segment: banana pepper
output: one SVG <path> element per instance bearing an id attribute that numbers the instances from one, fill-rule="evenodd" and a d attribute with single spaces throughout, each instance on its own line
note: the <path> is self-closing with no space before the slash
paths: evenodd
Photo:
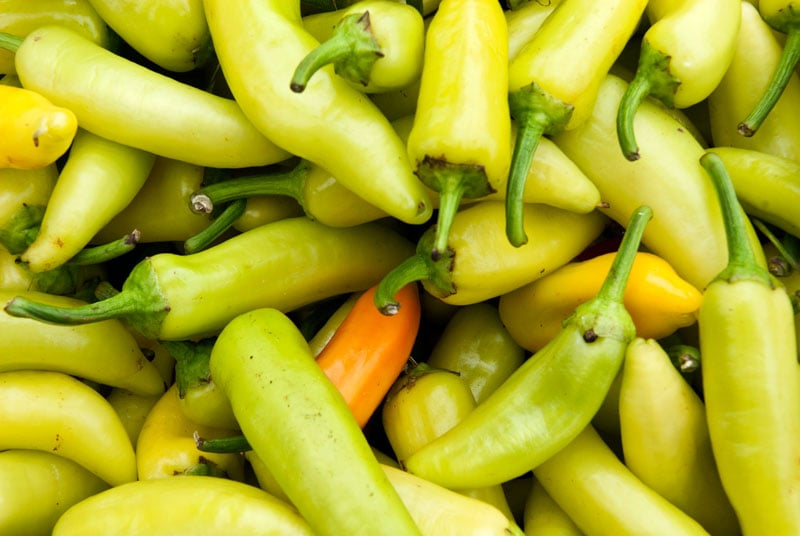
<path id="1" fill-rule="evenodd" d="M 540 29 L 509 64 L 509 101 L 510 111 L 519 128 L 513 153 L 507 187 L 507 236 L 512 245 L 519 246 L 528 241 L 522 221 L 523 204 L 521 195 L 534 151 L 542 135 L 552 135 L 577 127 L 589 117 L 602 81 L 632 35 L 647 4 L 646 0 L 616 0 L 599 3 L 591 0 L 563 0 L 544 21 Z"/>
<path id="2" fill-rule="evenodd" d="M 431 201 L 424 187 L 414 175 L 404 145 L 388 120 L 364 94 L 354 89 L 344 80 L 327 70 L 318 71 L 303 92 L 298 94 L 290 90 L 290 81 L 296 65 L 320 43 L 303 28 L 299 2 L 285 0 L 225 2 L 220 0 L 205 0 L 204 5 L 220 65 L 233 95 L 251 122 L 270 139 L 278 140 L 286 151 L 315 163 L 328 170 L 347 187 L 389 214 L 406 223 L 419 224 L 428 220 L 432 214 Z"/>
<path id="3" fill-rule="evenodd" d="M 544 277 L 500 297 L 499 304 L 500 317 L 514 339 L 527 350 L 535 351 L 541 348 L 559 332 L 562 323 L 580 303 L 587 301 L 597 293 L 612 264 L 614 253 L 609 253 L 587 260 L 566 265 Z M 630 274 L 624 297 L 624 303 L 633 320 L 638 337 L 661 338 L 674 333 L 677 329 L 694 324 L 702 299 L 702 293 L 680 277 L 668 263 L 658 256 L 645 252 L 638 252 Z"/>
<path id="4" fill-rule="evenodd" d="M 508 48 L 507 25 L 502 9 L 496 0 L 442 0 L 426 33 L 421 85 L 413 124 L 407 143 L 409 157 L 417 175 L 423 183 L 439 193 L 439 207 L 432 254 L 436 259 L 446 251 L 452 222 L 462 197 L 477 198 L 496 192 L 507 176 L 511 158 L 511 123 L 508 105 Z"/>

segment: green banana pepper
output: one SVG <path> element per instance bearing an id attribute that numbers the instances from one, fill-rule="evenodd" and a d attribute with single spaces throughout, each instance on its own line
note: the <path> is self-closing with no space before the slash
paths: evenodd
<path id="1" fill-rule="evenodd" d="M 609 274 L 600 290 L 593 299 L 577 307 L 573 315 L 566 320 L 561 331 L 543 348 L 532 356 L 481 404 L 449 431 L 411 455 L 405 462 L 406 470 L 448 488 L 479 487 L 502 483 L 522 475 L 536 467 L 573 440 L 590 422 L 602 403 L 623 362 L 626 348 L 635 335 L 635 326 L 622 301 L 628 276 L 645 227 L 652 216 L 650 207 L 642 206 L 633 214 Z"/>
<path id="2" fill-rule="evenodd" d="M 249 311 L 231 320 L 221 332 L 213 347 L 210 360 L 211 375 L 229 398 L 234 413 L 248 441 L 286 495 L 316 533 L 321 535 L 364 534 L 419 534 L 419 530 L 383 471 L 347 405 L 336 387 L 317 364 L 301 332 L 287 316 L 276 309 L 263 308 Z"/>
<path id="3" fill-rule="evenodd" d="M 296 66 L 319 42 L 302 27 L 300 4 L 292 0 L 244 0 L 233 3 L 221 0 L 205 0 L 204 5 L 216 52 L 226 80 L 235 99 L 252 123 L 270 139 L 279 140 L 283 148 L 326 169 L 351 190 L 397 219 L 410 224 L 421 224 L 432 216 L 432 205 L 426 190 L 413 173 L 404 145 L 388 120 L 365 95 L 328 70 L 318 71 L 301 94 L 292 91 L 289 82 Z"/>
<path id="4" fill-rule="evenodd" d="M 705 153 L 700 161 L 711 177 L 722 204 L 730 261 L 706 289 L 698 317 L 703 389 L 710 441 L 723 486 L 739 519 L 743 533 L 788 534 L 800 533 L 800 496 L 797 492 L 800 470 L 797 461 L 800 454 L 800 392 L 793 308 L 787 292 L 756 259 L 755 249 L 748 241 L 741 209 L 725 166 L 720 157 L 712 153 Z"/>
<path id="5" fill-rule="evenodd" d="M 267 306 L 288 311 L 324 298 L 368 288 L 414 250 L 410 242 L 395 231 L 378 223 L 346 228 L 331 228 L 301 217 L 280 220 L 237 235 L 199 253 L 187 255 L 160 253 L 140 261 L 129 273 L 119 293 L 97 302 L 80 307 L 53 307 L 20 297 L 10 300 L 4 308 L 11 314 L 64 324 L 79 324 L 117 317 L 125 318 L 135 330 L 153 339 L 182 340 L 214 335 L 235 316 L 256 307 Z"/>

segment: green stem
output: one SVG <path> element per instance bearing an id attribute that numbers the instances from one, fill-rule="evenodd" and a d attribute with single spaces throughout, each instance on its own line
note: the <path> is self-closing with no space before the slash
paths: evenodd
<path id="1" fill-rule="evenodd" d="M 4 49 L 14 53 L 18 50 L 24 39 L 12 34 L 0 32 L 0 49 Z"/>
<path id="2" fill-rule="evenodd" d="M 184 241 L 184 253 L 189 254 L 196 253 L 208 247 L 233 225 L 244 213 L 246 208 L 247 203 L 247 199 L 237 199 L 226 206 L 218 216 L 212 220 L 211 224 L 198 233 Z"/>
<path id="3" fill-rule="evenodd" d="M 768 87 L 746 119 L 738 125 L 738 133 L 746 137 L 753 136 L 774 107 L 794 74 L 796 66 L 800 60 L 800 29 L 792 29 L 787 34 L 787 38 L 778 64 Z"/>
<path id="4" fill-rule="evenodd" d="M 782 260 L 787 264 L 787 268 L 791 270 L 798 270 L 798 260 L 795 256 L 777 236 L 772 231 L 765 223 L 757 219 L 752 219 L 753 224 L 767 239 L 777 250 L 783 258 Z M 769 271 L 777 276 L 781 276 L 771 270 Z"/>
<path id="5" fill-rule="evenodd" d="M 699 348 L 689 345 L 681 344 L 677 344 L 668 347 L 666 351 L 676 369 L 683 375 L 696 372 L 699 368 L 701 363 Z"/>
<path id="6" fill-rule="evenodd" d="M 374 303 L 381 313 L 388 316 L 394 315 L 399 312 L 400 304 L 395 298 L 396 293 L 407 284 L 417 281 L 421 281 L 429 278 L 431 274 L 430 264 L 423 255 L 417 253 L 399 264 L 385 276 L 379 283 L 374 296 Z"/>
<path id="7" fill-rule="evenodd" d="M 433 260 L 438 260 L 448 247 L 448 239 L 453 220 L 458 210 L 464 191 L 464 187 L 462 181 L 456 179 L 445 182 L 444 187 L 440 192 L 439 208 L 438 209 L 434 243 L 431 253 Z"/>
<path id="8" fill-rule="evenodd" d="M 11 254 L 17 255 L 23 253 L 35 240 L 37 235 L 47 207 L 43 205 L 31 205 L 23 204 L 9 217 L 6 223 L 0 230 L 0 245 L 4 246 Z"/>
<path id="9" fill-rule="evenodd" d="M 199 436 L 195 436 L 195 442 L 197 449 L 203 452 L 216 453 L 237 453 L 252 450 L 252 448 L 247 440 L 243 435 L 229 437 L 208 439 Z"/>
<path id="10" fill-rule="evenodd" d="M 339 22 L 330 38 L 321 44 L 303 58 L 297 67 L 290 83 L 291 90 L 297 93 L 303 92 L 313 74 L 326 65 L 333 64 L 336 74 L 354 82 L 366 86 L 369 82 L 369 77 L 372 67 L 377 60 L 384 55 L 371 30 L 369 10 L 361 13 L 344 16 Z"/>
<path id="11" fill-rule="evenodd" d="M 728 264 L 715 279 L 730 281 L 741 279 L 759 280 L 770 286 L 772 285 L 769 273 L 757 261 L 755 253 L 747 235 L 745 217 L 744 213 L 740 205 L 732 182 L 723 161 L 717 154 L 710 152 L 705 152 L 699 161 L 711 178 L 720 203 L 725 230 L 728 253 Z"/>
<path id="12" fill-rule="evenodd" d="M 643 100 L 650 94 L 651 83 L 647 72 L 638 69 L 636 74 L 628 86 L 619 104 L 616 126 L 618 139 L 623 154 L 627 160 L 633 161 L 638 160 L 640 156 L 634 130 L 634 117 Z"/>
<path id="13" fill-rule="evenodd" d="M 530 116 L 528 120 L 518 121 L 518 128 L 507 185 L 506 198 L 506 233 L 509 241 L 514 247 L 519 247 L 527 243 L 528 238 L 524 228 L 524 194 L 525 186 L 534 154 L 546 127 L 546 117 L 538 114 Z"/>
<path id="14" fill-rule="evenodd" d="M 196 213 L 211 213 L 215 205 L 240 199 L 263 195 L 275 195 L 293 197 L 301 206 L 305 205 L 303 192 L 306 179 L 312 168 L 312 164 L 305 160 L 301 160 L 291 171 L 273 174 L 264 174 L 228 179 L 205 186 L 195 191 L 190 200 L 191 210 Z"/>
<path id="15" fill-rule="evenodd" d="M 615 256 L 610 269 L 597 295 L 598 301 L 613 301 L 622 304 L 629 276 L 646 226 L 652 217 L 652 208 L 644 205 L 637 208 L 633 213 L 629 221 L 618 250 Z"/>
<path id="16" fill-rule="evenodd" d="M 83 249 L 69 260 L 67 264 L 79 266 L 83 266 L 100 264 L 116 258 L 133 250 L 139 242 L 140 238 L 140 232 L 135 229 L 132 232 L 118 239 L 103 245 Z"/>
<path id="17" fill-rule="evenodd" d="M 81 305 L 74 307 L 61 307 L 35 301 L 22 296 L 16 296 L 6 303 L 4 310 L 12 316 L 35 319 L 46 322 L 64 325 L 77 325 L 114 318 L 123 317 L 137 312 L 138 308 L 136 296 L 123 292 L 119 293 L 100 302 Z"/>
<path id="18" fill-rule="evenodd" d="M 180 399 L 184 397 L 187 391 L 196 386 L 208 383 L 211 377 L 209 364 L 211 352 L 215 339 L 211 338 L 196 342 L 188 341 L 159 341 L 176 361 L 175 370 L 175 381 Z"/>

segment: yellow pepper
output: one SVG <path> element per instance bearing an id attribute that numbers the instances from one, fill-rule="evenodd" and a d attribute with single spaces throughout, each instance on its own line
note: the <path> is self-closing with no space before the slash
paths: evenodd
<path id="1" fill-rule="evenodd" d="M 587 301 L 598 292 L 614 258 L 614 252 L 582 261 L 568 264 L 546 276 L 501 297 L 499 303 L 500 316 L 513 338 L 523 347 L 534 352 L 542 347 L 559 332 L 562 323 L 578 305 Z M 658 339 L 673 333 L 679 328 L 694 324 L 696 320 L 695 314 L 702 302 L 702 293 L 678 275 L 670 264 L 660 257 L 650 253 L 638 252 L 636 256 L 626 289 L 624 303 L 634 322 L 638 336 Z"/>
<path id="2" fill-rule="evenodd" d="M 77 119 L 71 110 L 56 106 L 43 96 L 34 91 L 7 85 L 0 85 L 0 132 L 4 133 L 0 139 L 0 168 L 33 169 L 45 167 L 53 163 L 67 151 L 77 131 Z"/>

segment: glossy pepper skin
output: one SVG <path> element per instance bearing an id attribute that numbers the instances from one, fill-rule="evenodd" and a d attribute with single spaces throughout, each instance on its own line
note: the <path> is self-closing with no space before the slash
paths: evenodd
<path id="1" fill-rule="evenodd" d="M 368 288 L 413 251 L 412 245 L 398 233 L 378 223 L 346 228 L 331 228 L 302 217 L 277 221 L 227 239 L 215 246 L 191 255 L 160 253 L 144 259 L 132 269 L 118 294 L 84 307 L 72 308 L 40 308 L 33 302 L 15 298 L 6 304 L 6 311 L 16 315 L 26 315 L 56 323 L 79 324 L 115 317 L 123 317 L 139 332 L 153 339 L 180 340 L 216 335 L 228 321 L 245 311 L 264 305 L 288 311 L 324 298 Z"/>
<path id="2" fill-rule="evenodd" d="M 800 389 L 794 328 L 794 314 L 788 294 L 755 259 L 755 253 L 744 235 L 744 224 L 734 190 L 724 165 L 716 154 L 708 153 L 701 159 L 712 178 L 724 209 L 730 261 L 705 291 L 698 319 L 704 396 L 711 444 L 724 488 L 737 514 L 744 534 L 793 534 L 800 531 L 800 472 L 797 461 L 800 450 Z"/>
<path id="3" fill-rule="evenodd" d="M 56 23 L 81 33 L 105 49 L 111 45 L 111 36 L 107 24 L 94 9 L 88 0 L 38 0 L 34 2 L 27 0 L 1 0 L 0 5 L 0 31 L 22 37 L 42 26 Z M 0 74 L 15 74 L 14 57 L 13 53 L 5 50 L 0 50 Z"/>
<path id="4" fill-rule="evenodd" d="M 625 349 L 635 333 L 633 323 L 622 302 L 626 281 L 646 223 L 652 216 L 651 210 L 644 205 L 632 217 L 613 267 L 602 288 L 592 300 L 579 306 L 556 337 L 519 367 L 495 392 L 453 428 L 409 457 L 405 465 L 409 472 L 449 488 L 479 487 L 502 483 L 522 475 L 539 465 L 566 445 L 587 426 L 603 401 L 623 361 Z"/>
<path id="5" fill-rule="evenodd" d="M 421 280 L 424 288 L 434 296 L 449 304 L 466 305 L 493 298 L 520 287 L 567 263 L 599 236 L 607 220 L 597 210 L 586 214 L 579 214 L 543 205 L 525 205 L 526 224 L 531 240 L 523 247 L 514 247 L 503 238 L 504 204 L 497 201 L 480 201 L 465 208 L 457 213 L 450 232 L 448 253 L 435 261 L 431 255 L 434 233 L 430 227 L 418 241 L 416 254 L 396 266 L 382 279 L 376 294 L 375 305 L 386 314 L 392 314 L 395 305 L 392 297 L 396 291 L 410 281 Z"/>
<path id="6" fill-rule="evenodd" d="M 66 458 L 47 452 L 24 449 L 13 449 L 0 452 L 0 499 L 3 503 L 4 507 L 0 516 L 0 530 L 5 534 L 24 534 L 30 536 L 49 536 L 58 518 L 71 506 L 109 487 L 107 483 L 78 464 Z"/>
<path id="7" fill-rule="evenodd" d="M 800 236 L 800 215 L 796 209 L 800 201 L 800 165 L 797 161 L 756 150 L 733 147 L 713 147 L 708 150 L 719 156 L 727 169 L 740 203 L 747 214 L 772 224 L 795 236 Z"/>
<path id="8" fill-rule="evenodd" d="M 741 2 L 741 25 L 734 56 L 725 75 L 718 86 L 708 99 L 710 128 L 714 146 L 730 146 L 761 151 L 795 160 L 800 159 L 800 123 L 792 119 L 800 113 L 800 81 L 796 75 L 791 76 L 778 101 L 753 135 L 748 137 L 738 134 L 738 125 L 754 108 L 759 97 L 766 89 L 783 50 L 782 44 L 771 27 L 764 20 L 755 6 L 748 2 Z"/>
<path id="9" fill-rule="evenodd" d="M 141 536 L 157 534 L 174 534 L 177 527 L 190 533 L 208 532 L 246 534 L 278 534 L 288 536 L 310 536 L 314 533 L 295 509 L 255 486 L 222 478 L 207 476 L 187 475 L 180 477 L 137 481 L 114 487 L 80 502 L 63 514 L 54 527 L 53 536 L 76 536 L 90 534 L 124 534 Z"/>
<path id="10" fill-rule="evenodd" d="M 496 0 L 442 0 L 425 35 L 425 49 L 420 88 L 413 125 L 407 140 L 408 154 L 417 175 L 424 184 L 439 193 L 439 208 L 432 256 L 437 257 L 446 251 L 450 227 L 462 198 L 479 198 L 497 191 L 507 176 L 511 158 L 511 123 L 508 105 L 508 50 L 507 24 L 501 7 Z"/>
<path id="11" fill-rule="evenodd" d="M 682 278 L 699 290 L 703 289 L 725 265 L 727 256 L 721 211 L 711 184 L 698 161 L 704 149 L 682 124 L 673 118 L 661 105 L 645 101 L 638 109 L 635 122 L 638 142 L 642 150 L 640 159 L 632 163 L 623 156 L 618 146 L 607 142 L 614 137 L 617 109 L 628 84 L 621 78 L 610 74 L 601 84 L 596 103 L 591 115 L 583 125 L 555 137 L 554 141 L 586 174 L 600 190 L 601 197 L 609 206 L 598 209 L 623 225 L 639 204 L 646 203 L 657 215 L 646 229 L 642 242 L 650 251 L 666 260 Z M 749 231 L 753 244 L 759 242 L 751 227 Z"/>
<path id="12" fill-rule="evenodd" d="M 157 369 L 143 354 L 136 340 L 118 320 L 111 320 L 89 325 L 68 327 L 48 325 L 3 314 L 0 318 L 0 330 L 4 334 L 0 343 L 0 372 L 24 369 L 57 371 L 110 386 L 123 388 L 140 395 L 152 396 L 162 394 L 166 387 Z M 14 296 L 23 295 L 52 305 L 69 307 L 84 304 L 81 300 L 34 291 L 0 290 L 0 301 L 5 302 Z"/>
<path id="13" fill-rule="evenodd" d="M 24 87 L 37 91 L 57 105 L 68 108 L 74 112 L 81 127 L 105 138 L 159 155 L 205 166 L 234 168 L 272 164 L 291 156 L 262 135 L 245 116 L 235 101 L 214 95 L 156 72 L 104 49 L 80 34 L 60 26 L 53 25 L 36 29 L 23 40 L 3 35 L 2 43 L 11 48 L 16 48 L 15 61 L 18 75 Z M 92 65 L 91 74 L 86 72 L 86 65 Z M 154 96 L 144 102 L 142 95 Z"/>
<path id="14" fill-rule="evenodd" d="M 342 9 L 303 17 L 303 27 L 317 39 L 321 44 L 304 58 L 298 66 L 292 81 L 302 91 L 310 78 L 320 68 L 332 62 L 336 73 L 350 82 L 355 88 L 368 93 L 380 93 L 404 88 L 418 80 L 422 69 L 425 37 L 425 24 L 419 11 L 411 5 L 390 0 L 361 0 Z"/>
<path id="15" fill-rule="evenodd" d="M 795 69 L 800 59 L 800 13 L 800 5 L 792 0 L 765 0 L 758 3 L 759 14 L 768 25 L 775 30 L 785 34 L 785 42 L 782 47 L 780 58 L 774 70 L 769 84 L 752 110 L 748 115 L 738 126 L 738 132 L 744 136 L 752 136 L 770 113 L 773 107 L 777 102 L 786 86 L 792 78 L 796 78 Z"/>
<path id="16" fill-rule="evenodd" d="M 212 57 L 212 46 L 210 36 L 203 9 L 202 0 L 88 0 L 102 18 L 123 40 L 148 59 L 166 70 L 177 72 L 186 72 L 203 65 Z"/>
<path id="17" fill-rule="evenodd" d="M 517 342 L 529 351 L 537 351 L 559 332 L 562 323 L 580 303 L 587 301 L 596 294 L 611 266 L 615 254 L 609 253 L 576 263 L 571 263 L 532 283 L 500 297 L 499 306 L 500 316 L 504 324 Z M 677 329 L 694 324 L 702 299 L 702 293 L 680 277 L 668 263 L 658 256 L 644 252 L 637 252 L 625 291 L 624 304 L 633 320 L 637 334 L 642 337 L 661 338 L 674 333 Z"/>
<path id="18" fill-rule="evenodd" d="M 694 1 L 672 0 L 653 0 L 647 4 L 647 14 L 651 24 L 643 36 L 637 70 L 620 104 L 617 122 L 617 132 L 623 154 L 631 161 L 640 157 L 633 127 L 633 117 L 638 106 L 646 96 L 651 95 L 669 107 L 686 108 L 707 98 L 720 82 L 734 56 L 741 19 L 741 0 L 706 0 Z M 707 30 L 712 25 L 714 30 L 710 35 Z"/>
<path id="19" fill-rule="evenodd" d="M 295 67 L 302 58 L 319 44 L 303 27 L 299 2 L 284 0 L 225 2 L 221 0 L 205 0 L 204 6 L 219 62 L 232 93 L 251 122 L 270 139 L 277 140 L 286 151 L 315 163 L 328 170 L 347 187 L 396 218 L 409 224 L 421 224 L 430 218 L 433 209 L 428 194 L 413 173 L 403 144 L 386 118 L 368 98 L 328 70 L 318 71 L 302 94 L 293 93 L 289 84 Z"/>
<path id="20" fill-rule="evenodd" d="M 722 487 L 710 443 L 704 404 L 697 394 L 673 365 L 667 352 L 656 340 L 637 337 L 628 346 L 622 371 L 618 408 L 622 446 L 625 463 L 632 472 L 646 484 L 700 523 L 711 534 L 739 534 L 739 524 L 735 513 Z"/>
<path id="21" fill-rule="evenodd" d="M 0 84 L 0 129 L 3 133 L 0 143 L 0 168 L 32 169 L 41 168 L 52 164 L 68 150 L 77 132 L 77 120 L 75 114 L 69 109 L 55 105 L 40 93 L 26 89 Z"/>
<path id="22" fill-rule="evenodd" d="M 480 404 L 518 368 L 526 358 L 524 349 L 515 341 L 503 323 L 496 306 L 486 301 L 459 307 L 452 316 L 440 334 L 425 363 L 434 368 L 453 371 L 464 381 L 471 391 L 476 403 Z"/>
<path id="23" fill-rule="evenodd" d="M 626 467 L 592 427 L 588 426 L 578 434 L 576 438 L 557 453 L 534 470 L 534 475 L 548 493 L 561 507 L 584 534 L 611 534 L 632 536 L 645 533 L 708 536 L 708 532 L 696 521 L 643 483 Z M 608 489 L 614 489 L 615 493 L 609 493 Z"/>
<path id="24" fill-rule="evenodd" d="M 575 128 L 589 117 L 603 79 L 635 29 L 648 2 L 641 0 L 618 0 L 599 3 L 589 0 L 565 0 L 559 3 L 530 41 L 522 49 L 509 65 L 509 99 L 510 111 L 519 128 L 512 158 L 507 190 L 507 236 L 512 245 L 519 246 L 528 240 L 523 226 L 521 193 L 539 138 Z"/>
<path id="25" fill-rule="evenodd" d="M 64 264 L 90 243 L 95 234 L 131 201 L 142 187 L 154 164 L 155 156 L 150 153 L 111 141 L 80 129 L 49 200 L 36 238 L 21 255 L 21 259 L 34 273 L 51 270 Z"/>
<path id="26" fill-rule="evenodd" d="M 139 480 L 156 479 L 188 474 L 208 474 L 240 481 L 244 481 L 244 459 L 239 453 L 211 453 L 199 451 L 193 437 L 195 433 L 204 438 L 226 437 L 237 434 L 235 430 L 218 429 L 195 423 L 186 417 L 180 405 L 177 390 L 177 386 L 173 384 L 162 396 L 149 411 L 138 436 L 136 447 L 137 472 Z"/>
<path id="27" fill-rule="evenodd" d="M 244 435 L 291 501 L 317 534 L 420 534 L 416 525 L 380 467 L 370 447 L 341 395 L 316 363 L 302 334 L 290 319 L 276 309 L 255 309 L 236 317 L 227 324 L 219 336 L 212 351 L 210 365 L 212 376 L 227 395 Z M 309 478 L 297 477 L 300 470 Z"/>

